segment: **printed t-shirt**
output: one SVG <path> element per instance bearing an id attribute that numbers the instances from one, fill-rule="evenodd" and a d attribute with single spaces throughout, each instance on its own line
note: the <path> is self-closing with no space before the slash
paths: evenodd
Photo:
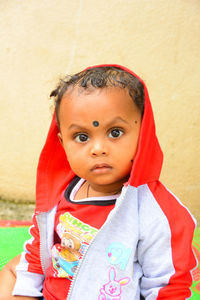
<path id="1" fill-rule="evenodd" d="M 43 287 L 43 292 L 44 298 L 49 300 L 56 299 L 66 299 L 70 288 L 71 283 L 81 260 L 88 246 L 106 220 L 110 212 L 114 207 L 116 198 L 120 195 L 116 195 L 101 197 L 92 197 L 78 200 L 74 200 L 75 195 L 85 180 L 78 177 L 75 178 L 68 187 L 59 201 L 55 218 L 55 229 L 54 246 L 52 247 L 51 254 L 52 257 L 51 266 L 47 269 L 46 276 Z"/>

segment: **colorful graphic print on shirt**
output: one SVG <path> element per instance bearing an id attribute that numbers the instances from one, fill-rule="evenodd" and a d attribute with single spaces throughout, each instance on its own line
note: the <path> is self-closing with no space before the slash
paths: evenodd
<path id="1" fill-rule="evenodd" d="M 57 226 L 57 233 L 61 240 L 61 244 L 55 244 L 52 249 L 52 257 L 53 267 L 55 270 L 54 276 L 57 277 L 67 278 L 71 281 L 76 270 L 80 260 L 81 260 L 86 249 L 99 230 L 81 221 L 67 212 L 59 216 L 59 222 Z"/>
<path id="2" fill-rule="evenodd" d="M 98 299 L 99 300 L 121 300 L 122 288 L 122 286 L 127 285 L 130 281 L 130 279 L 128 277 L 122 278 L 119 280 L 116 279 L 116 273 L 115 268 L 112 267 L 109 271 L 109 279 L 106 284 L 105 283 L 101 289 L 100 288 L 100 293 Z"/>

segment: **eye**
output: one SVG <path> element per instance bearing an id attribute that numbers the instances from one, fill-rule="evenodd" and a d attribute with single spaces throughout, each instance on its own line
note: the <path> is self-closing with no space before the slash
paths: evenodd
<path id="1" fill-rule="evenodd" d="M 112 130 L 111 131 L 108 136 L 115 139 L 120 137 L 123 133 L 123 131 L 119 129 L 116 128 Z"/>
<path id="2" fill-rule="evenodd" d="M 79 134 L 78 133 L 75 137 L 75 140 L 79 143 L 84 143 L 88 141 L 89 139 L 88 135 L 83 133 Z"/>
<path id="3" fill-rule="evenodd" d="M 73 240 L 69 239 L 66 244 L 66 245 L 68 248 L 72 248 L 73 249 L 74 248 L 74 244 Z"/>
<path id="4" fill-rule="evenodd" d="M 61 243 L 62 246 L 66 248 L 74 248 L 74 244 L 72 239 L 64 238 L 62 238 Z"/>

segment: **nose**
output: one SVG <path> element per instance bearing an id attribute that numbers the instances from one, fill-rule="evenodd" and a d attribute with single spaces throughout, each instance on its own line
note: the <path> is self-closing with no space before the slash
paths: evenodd
<path id="1" fill-rule="evenodd" d="M 104 156 L 108 154 L 108 150 L 106 144 L 106 142 L 102 140 L 98 139 L 97 139 L 95 140 L 94 140 L 91 146 L 91 155 L 95 157 L 95 156 L 99 156 L 104 155 Z"/>

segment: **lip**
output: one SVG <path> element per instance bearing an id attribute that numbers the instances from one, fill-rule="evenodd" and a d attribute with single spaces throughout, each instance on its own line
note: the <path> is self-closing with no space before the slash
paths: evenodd
<path id="1" fill-rule="evenodd" d="M 110 165 L 103 163 L 102 164 L 98 164 L 94 165 L 91 169 L 92 172 L 99 174 L 105 173 L 109 172 L 112 168 Z"/>

